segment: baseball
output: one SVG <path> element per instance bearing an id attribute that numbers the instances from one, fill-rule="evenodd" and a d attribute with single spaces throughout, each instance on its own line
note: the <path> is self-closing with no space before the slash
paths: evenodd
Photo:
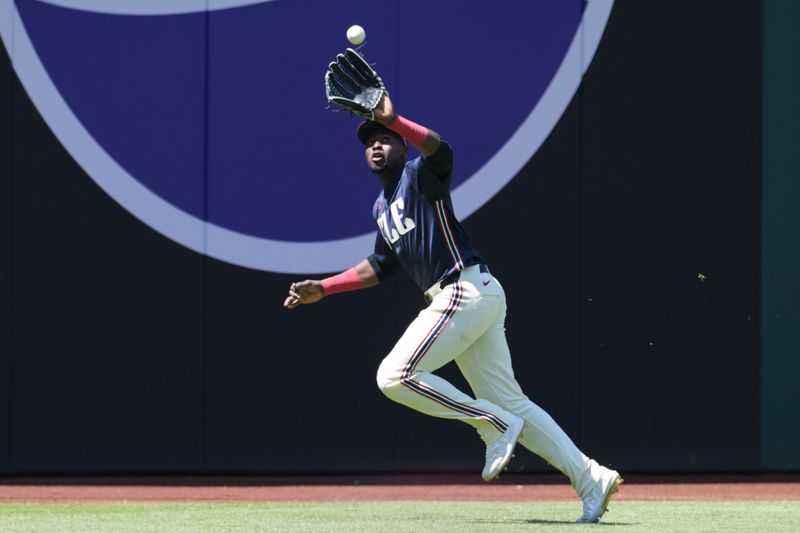
<path id="1" fill-rule="evenodd" d="M 350 43 L 354 45 L 359 45 L 364 42 L 365 38 L 365 32 L 364 28 L 359 25 L 354 25 L 349 27 L 346 33 L 347 38 Z"/>

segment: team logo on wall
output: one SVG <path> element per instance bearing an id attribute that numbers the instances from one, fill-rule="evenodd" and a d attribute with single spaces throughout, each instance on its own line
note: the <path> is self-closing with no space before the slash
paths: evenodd
<path id="1" fill-rule="evenodd" d="M 362 51 L 380 73 L 403 115 L 439 131 L 454 147 L 456 159 L 453 198 L 459 217 L 471 215 L 504 187 L 533 155 L 555 125 L 574 94 L 600 40 L 614 0 L 519 0 L 500 3 L 405 0 L 378 8 L 367 0 L 114 0 L 16 0 L 0 6 L 0 33 L 18 76 L 45 121 L 80 166 L 110 196 L 148 226 L 188 248 L 237 265 L 274 272 L 315 273 L 342 270 L 370 253 L 377 230 L 369 212 L 380 187 L 377 178 L 370 174 L 354 131 L 359 119 L 324 109 L 323 75 L 329 61 L 346 46 L 345 30 L 356 22 L 368 30 Z"/>

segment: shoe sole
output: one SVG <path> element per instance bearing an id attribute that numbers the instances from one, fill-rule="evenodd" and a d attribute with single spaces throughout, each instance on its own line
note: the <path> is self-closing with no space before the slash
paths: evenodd
<path id="1" fill-rule="evenodd" d="M 515 435 L 510 449 L 500 466 L 498 468 L 496 472 L 488 477 L 483 478 L 485 482 L 490 482 L 498 476 L 508 464 L 512 458 L 519 436 L 524 426 L 524 422 L 520 418 L 520 423 L 517 430 Z"/>
<path id="2" fill-rule="evenodd" d="M 615 478 L 609 486 L 602 502 L 599 514 L 592 520 L 585 519 L 581 517 L 576 520 L 576 523 L 598 523 L 603 515 L 607 512 L 610 501 L 613 495 L 617 493 L 619 489 L 619 487 L 624 481 L 618 473 Z"/>
<path id="3" fill-rule="evenodd" d="M 617 493 L 619 489 L 619 487 L 624 481 L 619 474 L 618 474 L 613 481 L 602 503 L 602 510 L 600 514 L 597 518 L 597 522 L 607 511 L 607 509 L 613 495 Z"/>

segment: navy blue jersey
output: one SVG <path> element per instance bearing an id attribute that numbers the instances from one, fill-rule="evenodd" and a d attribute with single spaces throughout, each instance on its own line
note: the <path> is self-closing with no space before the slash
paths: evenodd
<path id="1" fill-rule="evenodd" d="M 374 252 L 368 259 L 380 280 L 395 272 L 401 265 L 421 288 L 426 290 L 445 277 L 481 261 L 479 253 L 472 244 L 468 235 L 454 216 L 450 192 L 453 162 L 452 148 L 444 141 L 433 155 L 420 157 L 408 162 L 393 189 L 380 193 L 373 207 L 373 217 L 379 227 Z"/>

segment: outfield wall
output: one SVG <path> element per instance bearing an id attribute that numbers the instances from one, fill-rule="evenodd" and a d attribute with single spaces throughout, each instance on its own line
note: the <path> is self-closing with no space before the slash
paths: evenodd
<path id="1" fill-rule="evenodd" d="M 790 395 L 791 328 L 760 336 L 761 310 L 785 292 L 771 284 L 761 293 L 762 273 L 784 263 L 783 246 L 769 228 L 798 223 L 790 209 L 764 221 L 762 254 L 762 175 L 786 185 L 764 197 L 765 214 L 793 188 L 765 155 L 793 132 L 769 128 L 762 159 L 762 122 L 767 132 L 771 98 L 787 98 L 762 87 L 762 2 L 675 2 L 664 6 L 617 0 L 585 80 L 543 145 L 508 185 L 464 223 L 509 295 L 508 335 L 517 377 L 532 399 L 550 412 L 587 454 L 627 471 L 753 471 L 797 468 L 785 452 L 800 445 L 797 431 L 779 430 L 799 421 Z M 376 388 L 374 375 L 380 360 L 423 304 L 418 289 L 403 275 L 368 291 L 344 295 L 289 313 L 280 307 L 289 284 L 302 276 L 270 273 L 236 266 L 193 252 L 149 228 L 107 196 L 63 148 L 30 100 L 4 53 L 0 62 L 0 246 L 0 473 L 278 473 L 475 471 L 482 466 L 483 446 L 469 426 L 427 418 L 391 403 Z M 512 468 L 519 471 L 549 471 L 549 465 L 527 453 L 518 453 Z M 467 387 L 452 365 L 441 372 L 460 386 Z M 789 3 L 768 1 L 770 7 L 790 13 Z M 447 124 L 429 124 L 447 138 Z M 308 135 L 306 124 L 287 135 Z M 508 66 L 523 59 L 511 52 Z M 400 91 L 414 84 L 403 78 Z"/>
<path id="2" fill-rule="evenodd" d="M 796 273 L 800 267 L 800 219 L 795 200 L 800 196 L 798 150 L 800 111 L 796 96 L 800 88 L 800 72 L 795 66 L 800 53 L 800 38 L 796 29 L 800 16 L 800 4 L 787 0 L 769 0 L 765 5 L 763 129 L 762 186 L 763 192 L 761 302 L 762 316 L 761 339 L 761 459 L 763 467 L 775 469 L 799 468 L 795 452 L 800 444 L 800 420 L 796 379 L 800 372 L 797 333 L 800 326 L 800 313 L 795 302 L 800 286 Z"/>

